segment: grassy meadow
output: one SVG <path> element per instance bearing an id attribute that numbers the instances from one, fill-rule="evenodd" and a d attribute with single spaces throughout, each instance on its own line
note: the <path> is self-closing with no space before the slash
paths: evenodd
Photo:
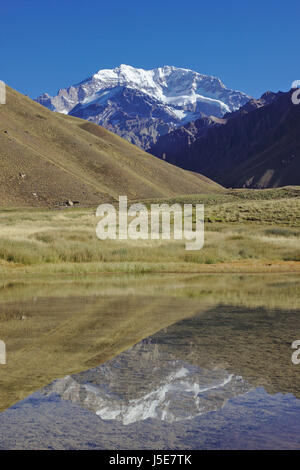
<path id="1" fill-rule="evenodd" d="M 17 273 L 69 273 L 118 272 L 200 272 L 207 271 L 218 272 L 229 271 L 300 270 L 300 188 L 294 187 L 277 189 L 257 190 L 229 190 L 225 193 L 210 195 L 194 195 L 161 200 L 144 201 L 149 207 L 151 202 L 205 203 L 205 245 L 201 251 L 186 251 L 184 241 L 170 240 L 113 240 L 99 241 L 95 231 L 98 220 L 95 215 L 95 208 L 71 208 L 60 210 L 38 209 L 1 209 L 0 214 L 0 274 Z"/>

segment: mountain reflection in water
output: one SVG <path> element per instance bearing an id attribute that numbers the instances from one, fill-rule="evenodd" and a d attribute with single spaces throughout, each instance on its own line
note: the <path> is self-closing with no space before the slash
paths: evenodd
<path id="1" fill-rule="evenodd" d="M 158 332 L 98 367 L 54 381 L 39 392 L 18 403 L 0 415 L 2 438 L 1 448 L 107 449 L 300 449 L 300 400 L 299 373 L 297 367 L 291 365 L 290 339 L 294 337 L 299 321 L 299 311 L 293 310 L 284 312 L 254 308 L 220 306 L 206 313 L 183 320 Z"/>
<path id="2" fill-rule="evenodd" d="M 100 417 L 105 420 L 117 420 L 126 425 L 152 418 L 171 423 L 177 421 L 192 419 L 198 415 L 221 408 L 228 399 L 244 393 L 251 387 L 240 377 L 221 369 L 206 370 L 177 359 L 166 353 L 161 353 L 158 345 L 150 341 L 145 340 L 113 360 L 98 368 L 85 372 L 73 377 L 69 376 L 63 379 L 58 380 L 45 389 L 46 394 L 56 393 L 64 399 L 77 403 L 96 413 Z"/>

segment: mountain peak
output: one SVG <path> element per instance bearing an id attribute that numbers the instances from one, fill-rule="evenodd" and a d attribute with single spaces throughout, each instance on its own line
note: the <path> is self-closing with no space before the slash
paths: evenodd
<path id="1" fill-rule="evenodd" d="M 112 69 L 101 69 L 89 78 L 78 84 L 65 89 L 61 89 L 57 95 L 53 97 L 43 95 L 36 100 L 41 104 L 55 111 L 80 117 L 101 125 L 145 149 L 154 143 L 159 136 L 169 132 L 175 128 L 205 115 L 213 115 L 220 118 L 225 114 L 238 109 L 248 101 L 250 97 L 240 92 L 228 89 L 219 78 L 202 74 L 191 70 L 168 65 L 147 70 L 124 64 Z"/>

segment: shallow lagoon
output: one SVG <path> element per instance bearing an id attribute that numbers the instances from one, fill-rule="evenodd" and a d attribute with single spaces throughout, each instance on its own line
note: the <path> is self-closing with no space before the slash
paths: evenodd
<path id="1" fill-rule="evenodd" d="M 7 365 L 0 367 L 3 411 L 0 415 L 0 448 L 80 448 L 137 449 L 300 448 L 300 365 L 293 365 L 291 343 L 300 337 L 299 279 L 293 275 L 235 275 L 116 276 L 82 278 L 14 280 L 1 292 L 1 335 L 7 340 Z"/>

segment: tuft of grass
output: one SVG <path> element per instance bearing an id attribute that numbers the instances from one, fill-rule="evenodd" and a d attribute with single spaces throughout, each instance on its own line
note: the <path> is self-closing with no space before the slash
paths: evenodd
<path id="1" fill-rule="evenodd" d="M 266 235 L 271 235 L 281 237 L 298 237 L 300 234 L 300 232 L 296 230 L 292 230 L 287 228 L 278 227 L 274 227 L 272 228 L 266 229 L 265 232 Z"/>

